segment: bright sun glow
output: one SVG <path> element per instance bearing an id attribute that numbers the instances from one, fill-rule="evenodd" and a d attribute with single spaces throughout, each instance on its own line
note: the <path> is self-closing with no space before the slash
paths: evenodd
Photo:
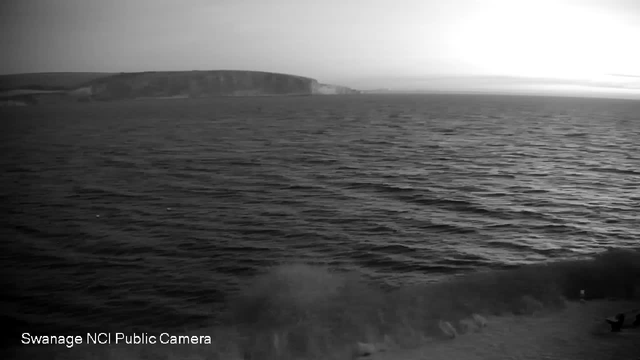
<path id="1" fill-rule="evenodd" d="M 591 80 L 600 77 L 604 74 L 634 72 L 640 63 L 640 47 L 632 45 L 637 34 L 636 30 L 604 14 L 581 8 L 551 3 L 533 2 L 526 4 L 505 1 L 487 7 L 471 15 L 461 18 L 459 23 L 455 24 L 454 49 L 460 57 L 472 59 L 470 63 L 479 70 L 507 75 Z"/>

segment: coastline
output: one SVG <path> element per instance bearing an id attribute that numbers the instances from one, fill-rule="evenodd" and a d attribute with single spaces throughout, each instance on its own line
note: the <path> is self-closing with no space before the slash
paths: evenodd
<path id="1" fill-rule="evenodd" d="M 529 316 L 497 316 L 488 318 L 488 325 L 482 332 L 462 335 L 452 340 L 433 341 L 416 349 L 410 350 L 399 350 L 377 354 L 370 358 L 378 360 L 390 360 L 394 359 L 413 360 L 423 359 L 436 360 L 454 359 L 459 360 L 494 359 L 515 359 L 532 360 L 536 359 L 559 360 L 599 360 L 608 359 L 635 360 L 640 358 L 640 328 L 624 330 L 619 333 L 611 333 L 605 318 L 617 313 L 640 307 L 640 300 L 632 301 L 619 301 L 597 300 L 584 303 L 570 302 L 565 309 L 557 312 L 543 312 Z"/>
<path id="2" fill-rule="evenodd" d="M 371 344 L 374 353 L 367 356 L 354 356 L 353 349 L 346 348 L 315 358 L 331 360 L 337 359 L 406 360 L 445 360 L 515 359 L 532 360 L 536 359 L 557 360 L 601 360 L 605 359 L 636 360 L 640 355 L 640 328 L 627 329 L 619 333 L 611 333 L 604 319 L 612 314 L 640 307 L 640 300 L 629 301 L 593 300 L 585 303 L 567 302 L 565 308 L 560 310 L 543 310 L 527 315 L 510 315 L 488 316 L 486 327 L 461 334 L 452 339 L 439 339 L 426 337 L 410 346 L 400 346 L 392 340 L 384 344 Z M 248 359 L 242 350 L 224 343 L 234 335 L 210 329 L 209 334 L 206 329 L 182 336 L 211 336 L 213 344 L 172 343 L 101 345 L 80 345 L 69 348 L 62 345 L 48 346 L 23 346 L 16 348 L 4 357 L 10 359 L 119 359 L 126 360 L 151 358 L 156 359 L 220 359 L 233 360 Z M 283 360 L 292 358 L 284 355 Z"/>

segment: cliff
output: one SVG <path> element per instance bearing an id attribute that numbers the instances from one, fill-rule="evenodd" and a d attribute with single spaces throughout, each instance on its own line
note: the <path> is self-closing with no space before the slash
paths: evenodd
<path id="1" fill-rule="evenodd" d="M 319 95 L 338 95 L 355 94 L 359 94 L 360 91 L 348 88 L 343 86 L 324 84 L 318 83 L 315 79 L 312 83 L 312 94 Z"/>
<path id="2" fill-rule="evenodd" d="M 50 73 L 45 76 L 41 74 L 27 74 L 0 76 L 0 89 L 5 89 L 4 93 L 0 93 L 0 98 L 15 99 L 17 90 L 22 91 L 19 97 L 29 103 L 40 103 L 39 99 L 44 97 L 43 90 L 57 90 L 60 99 L 89 101 L 96 100 L 119 100 L 149 98 L 173 98 L 227 96 L 293 96 L 339 94 L 351 94 L 359 92 L 342 86 L 321 84 L 315 79 L 299 76 L 275 73 L 251 71 L 219 70 L 212 71 L 145 72 L 110 74 L 99 76 L 72 76 L 64 81 L 59 81 L 70 73 L 61 73 L 57 78 Z M 29 84 L 21 87 L 11 87 L 10 84 Z M 46 94 L 47 99 L 57 98 L 50 94 Z M 74 82 L 71 78 L 88 81 Z M 41 82 L 37 81 L 39 75 L 43 77 Z"/>
<path id="3" fill-rule="evenodd" d="M 191 71 L 187 72 L 158 72 L 124 73 L 96 80 L 85 85 L 94 100 L 109 100 L 156 97 L 196 97 L 219 96 L 248 96 L 271 95 L 312 95 L 311 91 L 313 79 L 297 76 L 273 73 L 248 71 Z"/>
<path id="4" fill-rule="evenodd" d="M 72 90 L 82 84 L 101 78 L 112 76 L 113 73 L 76 72 L 58 72 L 56 73 L 31 73 L 4 75 L 0 75 L 0 92 L 4 92 L 14 90 L 22 90 L 27 89 L 31 90 L 52 91 Z"/>

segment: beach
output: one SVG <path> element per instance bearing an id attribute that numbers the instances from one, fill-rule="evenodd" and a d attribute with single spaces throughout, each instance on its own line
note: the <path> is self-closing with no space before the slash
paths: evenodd
<path id="1" fill-rule="evenodd" d="M 604 319 L 618 312 L 638 308 L 640 302 L 600 300 L 583 304 L 574 302 L 568 304 L 566 309 L 559 312 L 547 313 L 531 316 L 489 317 L 487 326 L 482 332 L 461 335 L 457 338 L 445 341 L 436 341 L 413 350 L 382 352 L 371 358 L 381 360 L 404 359 L 402 360 L 427 360 L 454 359 L 461 360 L 494 359 L 531 360 L 535 359 L 556 360 L 604 360 L 608 359 L 625 360 L 633 360 L 640 359 L 640 328 L 625 330 L 619 333 L 611 333 Z"/>

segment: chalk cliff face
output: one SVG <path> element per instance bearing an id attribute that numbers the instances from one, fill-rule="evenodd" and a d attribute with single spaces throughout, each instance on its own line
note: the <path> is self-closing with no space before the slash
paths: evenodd
<path id="1" fill-rule="evenodd" d="M 313 80 L 312 85 L 312 93 L 315 95 L 338 95 L 355 94 L 359 94 L 360 92 L 356 90 L 351 89 L 347 87 L 335 85 L 323 84 L 319 83 L 315 80 Z"/>
<path id="2" fill-rule="evenodd" d="M 159 72 L 125 73 L 106 78 L 100 79 L 89 84 L 91 95 L 95 100 L 112 100 L 134 98 L 159 97 L 196 97 L 219 96 L 248 96 L 271 95 L 311 95 L 313 79 L 290 75 L 263 72 L 243 71 L 192 71 L 188 72 Z"/>
<path id="3" fill-rule="evenodd" d="M 113 74 L 94 78 L 84 82 L 56 90 L 60 95 L 65 94 L 68 101 L 119 100 L 149 98 L 174 98 L 197 97 L 226 96 L 300 96 L 337 94 L 336 95 L 360 93 L 346 87 L 333 85 L 321 84 L 316 79 L 292 75 L 253 71 L 238 71 L 220 70 L 214 71 L 146 72 Z M 31 94 L 30 99 L 39 104 L 41 95 Z M 53 77 L 56 81 L 67 80 L 63 75 Z M 6 91 L 4 97 L 0 93 L 0 98 L 14 97 Z M 30 75 L 29 82 L 35 82 L 33 74 L 23 74 Z M 51 80 L 47 84 L 53 84 Z M 52 75 L 46 78 L 51 79 Z"/>

